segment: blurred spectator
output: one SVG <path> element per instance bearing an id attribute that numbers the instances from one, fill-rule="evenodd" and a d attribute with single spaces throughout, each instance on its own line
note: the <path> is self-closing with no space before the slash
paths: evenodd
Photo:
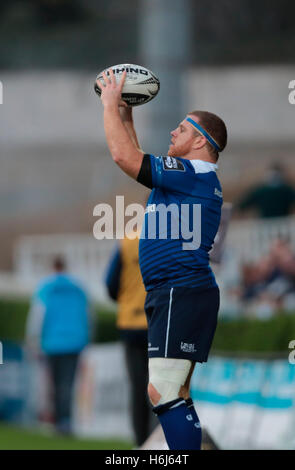
<path id="1" fill-rule="evenodd" d="M 56 258 L 53 264 L 54 274 L 42 281 L 33 297 L 27 323 L 27 343 L 31 350 L 36 351 L 40 346 L 42 352 L 46 355 L 53 386 L 55 419 L 57 431 L 64 433 L 71 433 L 71 415 L 72 393 L 77 366 L 80 353 L 89 342 L 90 332 L 89 303 L 85 292 L 79 284 L 65 272 L 66 267 L 63 258 Z"/>
<path id="2" fill-rule="evenodd" d="M 250 310 L 257 313 L 258 316 L 267 317 L 280 310 L 295 310 L 295 255 L 288 241 L 284 239 L 276 239 L 271 246 L 268 254 L 255 263 L 244 265 L 242 268 L 242 288 L 240 292 L 241 299 L 245 306 L 249 306 Z"/>
<path id="3" fill-rule="evenodd" d="M 295 202 L 295 192 L 294 187 L 289 184 L 285 178 L 285 173 L 283 167 L 278 163 L 274 163 L 266 173 L 265 182 L 252 189 L 247 193 L 244 196 L 237 205 L 237 210 L 244 211 L 248 209 L 253 208 L 257 210 L 259 216 L 263 218 L 276 217 L 281 217 L 289 215 Z"/>
<path id="4" fill-rule="evenodd" d="M 125 238 L 117 248 L 109 264 L 106 275 L 106 284 L 110 297 L 118 302 L 118 309 L 117 324 L 124 347 L 125 353 L 125 358 L 131 387 L 130 404 L 132 422 L 137 446 L 142 445 L 145 441 L 154 427 L 158 424 L 151 410 L 151 406 L 147 396 L 148 374 L 147 335 L 147 322 L 144 309 L 144 305 L 146 294 L 141 275 L 138 262 L 138 238 L 132 239 Z"/>

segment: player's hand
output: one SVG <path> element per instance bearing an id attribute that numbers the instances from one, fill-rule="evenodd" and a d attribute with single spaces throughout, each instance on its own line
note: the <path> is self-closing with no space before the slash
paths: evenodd
<path id="1" fill-rule="evenodd" d="M 102 74 L 104 80 L 104 84 L 103 82 L 97 79 L 96 82 L 98 86 L 101 90 L 101 99 L 104 106 L 116 107 L 120 106 L 121 107 L 127 107 L 127 104 L 123 101 L 121 96 L 127 72 L 124 69 L 120 82 L 117 84 L 115 76 L 112 69 L 109 69 L 109 75 L 108 77 L 104 71 Z"/>

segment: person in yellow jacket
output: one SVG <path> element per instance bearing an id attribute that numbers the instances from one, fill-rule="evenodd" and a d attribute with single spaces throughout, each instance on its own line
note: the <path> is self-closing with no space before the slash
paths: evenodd
<path id="1" fill-rule="evenodd" d="M 146 392 L 148 383 L 147 326 L 147 322 L 144 307 L 146 292 L 143 283 L 139 267 L 138 252 L 138 238 L 132 239 L 124 238 L 120 243 L 112 257 L 108 266 L 106 274 L 106 285 L 110 297 L 118 302 L 117 324 L 124 347 L 126 363 L 130 382 L 130 407 L 132 423 L 135 436 L 136 444 L 139 446 L 144 443 L 150 433 L 157 424 L 157 422 L 152 412 L 150 403 Z"/>

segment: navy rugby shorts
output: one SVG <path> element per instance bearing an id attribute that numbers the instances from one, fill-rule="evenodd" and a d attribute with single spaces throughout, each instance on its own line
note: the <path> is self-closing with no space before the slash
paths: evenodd
<path id="1" fill-rule="evenodd" d="M 145 304 L 145 308 L 148 324 L 148 357 L 161 357 L 186 359 L 196 362 L 206 362 L 208 357 L 217 324 L 217 320 L 220 300 L 218 287 L 214 286 L 203 290 L 199 288 L 179 287 L 155 289 L 147 293 Z"/>

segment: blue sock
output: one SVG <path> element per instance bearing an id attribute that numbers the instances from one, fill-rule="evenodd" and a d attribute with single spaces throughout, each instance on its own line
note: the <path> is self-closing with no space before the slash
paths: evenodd
<path id="1" fill-rule="evenodd" d="M 201 424 L 194 406 L 193 400 L 190 398 L 189 398 L 185 400 L 187 408 L 192 416 L 195 428 L 198 430 L 199 434 L 200 447 L 201 449 L 202 435 Z"/>
<path id="2" fill-rule="evenodd" d="M 200 450 L 201 444 L 201 431 L 200 427 L 195 426 L 195 422 L 191 407 L 187 408 L 186 400 L 179 398 L 165 404 L 154 407 L 153 410 L 157 415 L 163 429 L 168 446 L 170 450 Z"/>

